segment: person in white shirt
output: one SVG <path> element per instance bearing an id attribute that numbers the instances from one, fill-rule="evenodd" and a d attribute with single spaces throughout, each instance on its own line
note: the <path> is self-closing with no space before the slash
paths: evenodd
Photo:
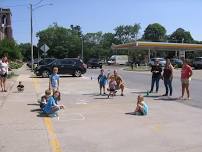
<path id="1" fill-rule="evenodd" d="M 3 92 L 7 92 L 6 87 L 6 82 L 8 73 L 8 69 L 9 67 L 8 66 L 7 57 L 3 57 L 1 62 L 0 63 L 0 83 L 2 84 L 0 84 L 2 91 Z"/>

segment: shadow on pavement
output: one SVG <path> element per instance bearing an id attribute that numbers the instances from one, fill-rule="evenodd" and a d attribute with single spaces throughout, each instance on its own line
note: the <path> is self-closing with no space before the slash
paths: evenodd
<path id="1" fill-rule="evenodd" d="M 154 98 L 158 98 L 163 96 L 160 95 L 146 95 L 143 97 Z"/>
<path id="2" fill-rule="evenodd" d="M 153 100 L 158 100 L 171 101 L 181 101 L 177 98 L 165 97 L 160 97 Z"/>
<path id="3" fill-rule="evenodd" d="M 136 115 L 135 112 L 127 112 L 129 113 L 124 113 L 127 115 Z"/>
<path id="4" fill-rule="evenodd" d="M 148 92 L 146 91 L 135 91 L 130 93 L 142 94 L 146 94 Z"/>
<path id="5" fill-rule="evenodd" d="M 94 93 L 89 93 L 85 94 L 81 94 L 84 95 L 89 96 L 87 95 L 92 96 L 100 96 L 100 94 Z"/>
<path id="6" fill-rule="evenodd" d="M 103 99 L 107 100 L 105 99 L 109 99 L 108 96 L 104 96 L 106 97 L 101 97 L 93 98 L 96 100 Z"/>
<path id="7" fill-rule="evenodd" d="M 34 104 L 26 104 L 31 106 L 32 105 L 36 106 L 40 106 L 40 104 L 36 103 L 32 103 Z"/>
<path id="8" fill-rule="evenodd" d="M 42 110 L 38 108 L 39 109 L 32 109 L 29 111 L 34 112 L 40 112 Z"/>
<path id="9" fill-rule="evenodd" d="M 48 115 L 41 112 L 39 112 L 37 116 L 38 117 L 50 117 Z"/>

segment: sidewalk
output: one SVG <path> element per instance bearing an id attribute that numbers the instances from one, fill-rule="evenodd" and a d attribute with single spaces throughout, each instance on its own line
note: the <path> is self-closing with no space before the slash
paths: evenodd
<path id="1" fill-rule="evenodd" d="M 36 117 L 35 113 L 31 112 L 33 108 L 32 106 L 36 104 L 37 99 L 36 97 L 36 93 L 32 84 L 32 80 L 30 77 L 30 73 L 25 66 L 20 70 L 21 75 L 14 79 L 8 80 L 9 91 L 5 94 L 1 94 L 1 99 L 2 103 L 0 109 L 0 136 L 1 134 L 0 142 L 0 152 L 38 152 L 50 152 L 50 147 L 48 139 L 46 127 L 44 126 L 43 119 Z M 22 93 L 18 93 L 16 88 L 17 84 L 15 81 L 22 81 L 25 87 L 25 91 Z M 38 104 L 37 107 L 38 109 Z"/>

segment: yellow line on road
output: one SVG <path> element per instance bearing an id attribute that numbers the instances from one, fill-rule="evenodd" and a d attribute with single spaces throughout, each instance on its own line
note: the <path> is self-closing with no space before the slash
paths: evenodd
<path id="1" fill-rule="evenodd" d="M 46 117 L 45 119 L 44 117 L 44 122 L 48 131 L 48 134 L 50 139 L 50 143 L 52 147 L 52 151 L 55 152 L 62 152 L 59 141 L 58 140 L 53 128 L 52 122 L 50 118 Z"/>
<path id="2" fill-rule="evenodd" d="M 51 119 L 49 117 L 45 117 L 44 119 L 44 123 L 47 129 L 49 137 L 49 141 L 52 149 L 52 152 L 62 152 L 62 151 L 59 140 L 58 140 L 55 132 L 53 126 Z M 38 94 L 39 92 L 40 84 L 38 79 L 34 78 L 32 78 L 32 80 L 35 90 L 37 93 Z"/>

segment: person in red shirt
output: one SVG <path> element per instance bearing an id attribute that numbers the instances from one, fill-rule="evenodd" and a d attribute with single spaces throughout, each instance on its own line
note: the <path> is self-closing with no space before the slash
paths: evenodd
<path id="1" fill-rule="evenodd" d="M 182 97 L 181 95 L 180 99 L 184 99 L 184 94 L 186 89 L 187 94 L 187 98 L 190 99 L 191 99 L 190 96 L 189 86 L 192 74 L 193 74 L 192 72 L 192 68 L 187 64 L 187 60 L 185 59 L 183 59 L 183 65 L 181 71 L 181 75 L 182 91 Z"/>

